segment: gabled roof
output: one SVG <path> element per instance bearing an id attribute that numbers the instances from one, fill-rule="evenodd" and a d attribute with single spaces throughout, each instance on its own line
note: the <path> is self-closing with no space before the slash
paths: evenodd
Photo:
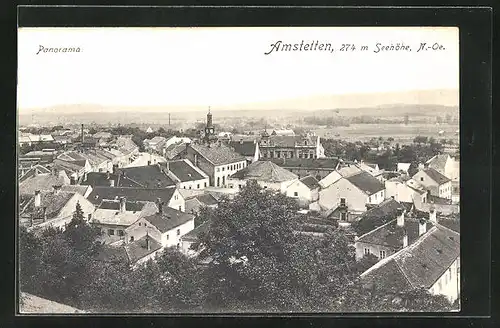
<path id="1" fill-rule="evenodd" d="M 370 174 L 366 172 L 359 173 L 345 178 L 363 192 L 368 195 L 371 195 L 385 189 L 385 187 L 380 181 L 375 178 Z"/>
<path id="2" fill-rule="evenodd" d="M 126 251 L 123 246 L 114 246 L 103 244 L 105 245 L 101 245 L 99 250 L 95 256 L 97 260 L 105 262 L 118 263 L 128 263 L 129 259 Z"/>
<path id="3" fill-rule="evenodd" d="M 148 255 L 162 248 L 161 244 L 150 236 L 146 235 L 141 238 L 133 242 L 128 243 L 124 247 L 128 256 L 130 263 L 133 264 Z M 147 243 L 148 239 L 150 247 L 148 250 Z"/>
<path id="4" fill-rule="evenodd" d="M 432 168 L 428 168 L 423 170 L 423 172 L 426 174 L 433 180 L 440 185 L 445 183 L 451 181 L 451 180 L 436 170 Z"/>
<path id="5" fill-rule="evenodd" d="M 169 177 L 165 174 L 159 165 L 147 165 L 143 166 L 124 168 L 120 168 L 116 170 L 117 174 L 121 174 L 119 178 L 119 185 L 124 186 L 125 182 L 122 183 L 122 178 L 124 177 L 134 183 L 131 184 L 127 182 L 127 186 L 135 187 L 139 186 L 145 188 L 163 188 L 175 185 L 175 182 Z"/>
<path id="6" fill-rule="evenodd" d="M 79 160 L 67 161 L 59 159 L 55 159 L 54 162 L 54 167 L 58 169 L 67 171 L 72 172 L 79 172 L 83 170 L 84 170 L 87 160 Z"/>
<path id="7" fill-rule="evenodd" d="M 339 159 L 335 158 L 316 158 L 312 159 L 308 158 L 275 158 L 271 159 L 267 159 L 284 168 L 293 168 L 302 169 L 300 168 L 309 169 L 328 169 L 332 171 L 336 169 L 339 163 Z"/>
<path id="8" fill-rule="evenodd" d="M 358 242 L 384 246 L 395 249 L 399 249 L 403 247 L 403 238 L 405 234 L 408 236 L 408 243 L 409 245 L 419 238 L 419 224 L 422 219 L 406 218 L 404 220 L 404 226 L 400 227 L 397 224 L 397 218 L 359 237 Z M 425 220 L 428 231 L 433 225 L 430 221 Z"/>
<path id="9" fill-rule="evenodd" d="M 338 173 L 343 177 L 348 177 L 363 172 L 360 168 L 354 165 L 345 165 L 347 166 L 343 166 L 338 169 Z"/>
<path id="10" fill-rule="evenodd" d="M 310 135 L 304 136 L 299 135 L 291 136 L 287 136 L 271 135 L 269 138 L 269 145 L 272 147 L 276 146 L 279 147 L 290 147 L 303 146 L 315 147 L 317 140 L 318 136 L 308 136 Z M 260 145 L 263 147 L 269 147 L 264 145 Z"/>
<path id="11" fill-rule="evenodd" d="M 233 174 L 230 178 L 237 179 L 255 179 L 259 181 L 274 182 L 283 182 L 298 179 L 297 175 L 285 169 L 284 169 L 269 161 L 257 161 L 244 168 L 237 172 Z"/>
<path id="12" fill-rule="evenodd" d="M 361 275 L 362 281 L 366 284 L 376 284 L 378 288 L 385 290 L 396 291 L 411 288 L 418 288 L 423 287 L 427 289 L 433 286 L 435 282 L 439 279 L 459 256 L 460 252 L 460 234 L 439 225 L 432 228 L 414 243 L 379 262 Z"/>
<path id="13" fill-rule="evenodd" d="M 186 145 L 187 143 L 181 141 L 181 142 L 176 143 L 172 144 L 166 148 L 165 153 L 165 158 L 168 159 L 173 159 L 176 157 L 186 149 Z"/>
<path id="14" fill-rule="evenodd" d="M 90 186 L 78 185 L 64 185 L 61 187 L 61 191 L 71 192 L 73 193 L 77 193 L 83 196 L 85 196 L 91 187 Z"/>
<path id="15" fill-rule="evenodd" d="M 120 201 L 118 200 L 102 200 L 98 207 L 100 209 L 105 209 L 110 210 L 119 211 L 120 207 Z M 130 211 L 135 212 L 141 211 L 145 205 L 144 202 L 130 201 L 127 200 L 125 204 L 126 208 L 126 211 Z"/>
<path id="16" fill-rule="evenodd" d="M 210 227 L 210 223 L 208 221 L 199 225 L 189 232 L 181 237 L 182 240 L 194 241 L 198 240 L 200 233 L 206 233 L 208 232 Z"/>
<path id="17" fill-rule="evenodd" d="M 157 228 L 160 232 L 164 233 L 177 227 L 191 220 L 194 220 L 194 215 L 182 212 L 178 210 L 171 208 L 167 206 L 162 206 L 162 213 L 157 213 L 143 218 Z"/>
<path id="18" fill-rule="evenodd" d="M 168 162 L 168 170 L 176 177 L 182 182 L 194 181 L 203 179 L 208 178 L 203 175 L 191 165 L 185 158 L 181 160 L 171 161 Z M 167 163 L 162 163 L 160 164 L 163 168 L 167 168 Z"/>
<path id="19" fill-rule="evenodd" d="M 300 181 L 306 185 L 309 189 L 314 190 L 320 188 L 320 186 L 317 179 L 315 177 L 311 176 L 307 176 L 300 179 Z"/>
<path id="20" fill-rule="evenodd" d="M 95 186 L 90 194 L 89 193 L 88 199 L 91 203 L 96 204 L 100 204 L 102 200 L 116 200 L 121 197 L 125 197 L 129 201 L 145 201 L 156 202 L 159 197 L 163 202 L 169 202 L 173 195 L 176 189 L 174 188 L 155 189 L 135 188 L 109 187 Z"/>
<path id="21" fill-rule="evenodd" d="M 445 167 L 447 162 L 450 157 L 448 154 L 440 154 L 433 157 L 426 162 L 427 163 L 429 168 L 432 168 L 438 171 L 443 172 L 445 171 Z"/>
<path id="22" fill-rule="evenodd" d="M 19 183 L 19 193 L 33 195 L 36 190 L 45 191 L 52 190 L 54 185 L 60 186 L 69 184 L 69 180 L 65 172 L 58 172 L 57 174 L 47 173 L 42 174 L 34 175 L 24 180 Z"/>
<path id="23" fill-rule="evenodd" d="M 185 202 L 185 212 L 188 213 L 195 213 L 199 211 L 203 206 L 203 204 L 195 197 L 188 199 Z"/>
<path id="24" fill-rule="evenodd" d="M 199 154 L 214 165 L 223 165 L 247 160 L 243 156 L 239 154 L 227 146 L 222 144 L 219 145 L 215 144 L 210 145 L 210 147 L 206 145 L 196 144 L 192 143 L 188 145 Z"/>
<path id="25" fill-rule="evenodd" d="M 35 218 L 44 218 L 44 212 L 48 220 L 52 219 L 58 216 L 61 211 L 75 194 L 75 193 L 59 191 L 57 194 L 51 191 L 43 191 L 39 193 L 41 198 L 40 206 L 36 208 L 34 200 L 35 195 L 29 196 L 24 196 L 21 202 L 26 205 L 21 213 L 24 216 L 32 216 Z"/>
<path id="26" fill-rule="evenodd" d="M 46 167 L 39 164 L 37 164 L 28 170 L 24 175 L 20 177 L 18 181 L 21 182 L 25 180 L 30 177 L 34 176 L 36 174 L 42 174 L 46 173 L 47 174 L 51 173 L 51 170 Z"/>
<path id="27" fill-rule="evenodd" d="M 118 211 L 120 210 L 115 209 L 111 202 L 105 202 L 104 206 L 109 208 L 97 208 L 93 214 L 93 219 L 98 222 L 102 224 L 129 226 L 135 222 L 143 215 L 143 211 L 145 212 L 153 208 L 157 208 L 155 204 L 151 202 L 136 202 L 139 204 L 130 210 L 128 208 L 123 212 Z M 131 203 L 127 202 L 126 206 Z M 148 214 L 149 212 L 145 213 Z"/>
<path id="28" fill-rule="evenodd" d="M 217 199 L 211 194 L 209 193 L 205 193 L 207 194 L 198 195 L 194 197 L 194 198 L 198 199 L 201 203 L 208 206 L 217 205 L 218 203 Z"/>
<path id="29" fill-rule="evenodd" d="M 115 186 L 118 186 L 118 176 L 119 175 L 105 172 L 88 172 L 85 179 L 81 182 L 82 185 L 99 186 L 105 186 L 109 187 L 110 185 L 110 180 L 114 181 Z"/>
<path id="30" fill-rule="evenodd" d="M 395 219 L 397 216 L 398 209 L 403 207 L 402 204 L 391 198 L 386 200 L 385 200 L 377 206 L 372 208 L 364 213 L 362 215 L 360 219 L 355 224 L 357 233 L 361 235 L 369 232 L 385 224 L 390 221 Z"/>
<path id="31" fill-rule="evenodd" d="M 241 140 L 243 141 L 230 141 L 229 146 L 233 148 L 235 152 L 236 152 L 241 155 L 246 157 L 255 155 L 257 145 L 255 141 L 251 141 L 247 140 L 248 141 Z"/>

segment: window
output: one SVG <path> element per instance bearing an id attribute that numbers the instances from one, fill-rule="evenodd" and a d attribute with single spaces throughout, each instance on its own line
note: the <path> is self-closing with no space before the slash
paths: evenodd
<path id="1" fill-rule="evenodd" d="M 179 211 L 182 211 L 182 206 L 179 206 Z"/>
<path id="2" fill-rule="evenodd" d="M 131 236 L 130 238 L 130 242 L 133 242 L 134 240 L 134 236 Z"/>
<path id="3" fill-rule="evenodd" d="M 124 231 L 122 230 L 118 230 L 118 235 L 120 236 L 124 236 Z"/>
<path id="4" fill-rule="evenodd" d="M 380 259 L 384 259 L 386 256 L 386 251 L 384 250 L 380 250 Z"/>
<path id="5" fill-rule="evenodd" d="M 222 171 L 225 171 L 225 167 L 222 167 Z"/>
<path id="6" fill-rule="evenodd" d="M 347 212 L 341 212 L 341 219 L 342 221 L 346 221 L 347 219 Z"/>
<path id="7" fill-rule="evenodd" d="M 366 255 L 370 254 L 370 249 L 368 248 L 364 248 L 364 255 Z"/>
<path id="8" fill-rule="evenodd" d="M 166 240 L 169 240 L 169 235 L 167 233 L 166 238 Z"/>
<path id="9" fill-rule="evenodd" d="M 174 198 L 176 200 L 178 200 L 178 195 L 175 195 Z"/>
<path id="10" fill-rule="evenodd" d="M 190 187 L 189 185 L 189 189 L 192 189 L 191 185 Z"/>
<path id="11" fill-rule="evenodd" d="M 424 181 L 424 178 L 422 177 L 421 176 L 420 181 Z"/>
<path id="12" fill-rule="evenodd" d="M 204 185 L 204 187 L 207 187 L 207 182 L 205 182 Z"/>
<path id="13" fill-rule="evenodd" d="M 298 192 L 294 192 L 294 196 L 297 197 L 298 197 Z"/>
<path id="14" fill-rule="evenodd" d="M 113 229 L 109 229 L 108 232 L 108 234 L 111 235 L 109 236 L 114 235 L 114 230 Z"/>
<path id="15" fill-rule="evenodd" d="M 371 196 L 369 196 L 368 201 L 370 204 L 371 202 Z"/>
<path id="16" fill-rule="evenodd" d="M 200 187 L 200 184 L 197 184 L 197 189 L 201 188 Z"/>
<path id="17" fill-rule="evenodd" d="M 217 177 L 217 187 L 221 186 L 220 185 L 220 177 Z"/>
<path id="18" fill-rule="evenodd" d="M 177 236 L 181 235 L 180 234 L 180 229 L 177 229 Z"/>
<path id="19" fill-rule="evenodd" d="M 218 166 L 217 171 L 218 172 L 220 172 L 220 168 Z"/>

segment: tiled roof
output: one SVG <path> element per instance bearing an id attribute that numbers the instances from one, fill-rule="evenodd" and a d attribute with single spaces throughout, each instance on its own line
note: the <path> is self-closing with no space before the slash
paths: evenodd
<path id="1" fill-rule="evenodd" d="M 368 195 L 374 194 L 386 188 L 382 183 L 367 172 L 362 172 L 345 178 L 362 191 Z"/>
<path id="2" fill-rule="evenodd" d="M 118 211 L 120 208 L 120 201 L 118 200 L 102 200 L 99 206 L 97 207 L 100 209 L 104 209 Z M 127 200 L 125 204 L 126 210 L 126 211 L 130 211 L 135 212 L 141 211 L 144 206 L 144 202 L 129 201 Z"/>
<path id="3" fill-rule="evenodd" d="M 239 154 L 227 146 L 222 144 L 221 145 L 213 144 L 210 147 L 206 145 L 196 144 L 191 143 L 189 146 L 203 157 L 214 165 L 223 165 L 247 160 L 243 156 Z"/>
<path id="4" fill-rule="evenodd" d="M 269 138 L 269 143 L 271 147 L 287 147 L 304 146 L 315 147 L 317 140 L 318 136 L 285 136 L 271 135 Z M 265 148 L 266 146 L 261 145 Z"/>
<path id="5" fill-rule="evenodd" d="M 386 246 L 395 249 L 399 249 L 403 247 L 403 238 L 405 234 L 408 236 L 408 243 L 409 245 L 419 238 L 419 222 L 424 219 L 404 218 L 404 226 L 401 227 L 397 226 L 397 220 L 395 219 L 359 237 L 358 241 L 364 243 Z M 427 231 L 432 227 L 432 223 L 426 219 Z"/>
<path id="6" fill-rule="evenodd" d="M 73 185 L 64 185 L 61 187 L 61 191 L 65 191 L 68 192 L 77 193 L 83 196 L 85 196 L 88 191 L 90 187 L 91 186 Z"/>
<path id="7" fill-rule="evenodd" d="M 30 177 L 35 176 L 33 175 L 38 174 L 51 173 L 51 170 L 44 166 L 37 164 L 28 170 L 24 175 L 20 177 L 18 181 L 21 182 L 25 180 Z"/>
<path id="8" fill-rule="evenodd" d="M 253 156 L 255 155 L 256 147 L 257 147 L 256 142 L 252 141 L 232 141 L 228 144 L 234 149 L 234 151 L 243 156 Z"/>
<path id="9" fill-rule="evenodd" d="M 218 203 L 217 199 L 211 194 L 210 193 L 206 193 L 201 195 L 195 196 L 200 202 L 208 206 L 215 205 L 219 204 Z"/>
<path id="10" fill-rule="evenodd" d="M 240 179 L 255 179 L 260 181 L 275 182 L 283 182 L 298 179 L 297 175 L 287 170 L 282 168 L 275 164 L 269 161 L 257 161 L 237 172 L 232 175 L 231 178 Z"/>
<path id="11" fill-rule="evenodd" d="M 448 205 L 452 204 L 452 203 L 451 199 L 442 198 L 440 197 L 429 194 L 427 197 L 427 199 L 428 203 L 435 204 L 444 205 Z"/>
<path id="12" fill-rule="evenodd" d="M 272 135 L 283 136 L 295 136 L 295 132 L 293 130 L 289 129 L 280 129 L 276 130 L 272 130 L 274 131 L 270 134 Z"/>
<path id="13" fill-rule="evenodd" d="M 178 226 L 187 222 L 194 219 L 194 215 L 182 212 L 174 209 L 167 206 L 163 206 L 161 215 L 160 212 L 143 218 L 154 226 L 161 232 L 163 233 L 173 229 Z"/>
<path id="14" fill-rule="evenodd" d="M 162 248 L 161 244 L 153 238 L 147 235 L 139 239 L 124 246 L 131 264 L 133 264 L 139 260 L 152 253 Z M 150 249 L 148 249 L 147 244 L 147 239 L 149 239 Z"/>
<path id="15" fill-rule="evenodd" d="M 116 186 L 118 186 L 118 175 L 110 173 L 102 172 L 91 172 L 87 173 L 86 178 L 82 181 L 82 185 L 99 186 L 110 186 L 110 180 L 114 180 L 115 187 Z"/>
<path id="16" fill-rule="evenodd" d="M 58 169 L 67 171 L 72 172 L 79 172 L 84 169 L 87 162 L 84 158 L 84 160 L 79 160 L 67 161 L 58 159 L 54 159 L 54 167 L 58 168 Z"/>
<path id="17" fill-rule="evenodd" d="M 52 219 L 58 216 L 61 211 L 66 205 L 71 198 L 75 195 L 75 193 L 60 191 L 56 194 L 51 191 L 43 191 L 40 193 L 41 201 L 39 207 L 35 207 L 34 196 L 29 196 L 29 200 L 26 201 L 27 205 L 24 210 L 21 214 L 24 216 L 28 216 L 32 215 L 36 218 L 44 218 L 44 210 L 48 220 Z"/>
<path id="18" fill-rule="evenodd" d="M 438 218 L 438 224 L 443 226 L 454 231 L 458 233 L 460 233 L 460 219 L 458 218 L 447 218 L 442 217 Z"/>
<path id="19" fill-rule="evenodd" d="M 421 212 L 428 213 L 431 208 L 435 209 L 437 214 L 448 215 L 455 214 L 459 214 L 460 212 L 460 206 L 455 204 L 450 204 L 446 205 L 440 204 L 435 204 L 416 202 L 415 204 L 416 210 L 420 211 Z"/>
<path id="20" fill-rule="evenodd" d="M 447 154 L 441 154 L 433 157 L 429 160 L 428 160 L 426 164 L 428 164 L 429 168 L 431 168 L 441 172 L 444 172 L 445 170 L 446 163 L 449 157 L 449 155 Z"/>
<path id="21" fill-rule="evenodd" d="M 148 205 L 144 201 L 141 211 L 130 211 L 127 209 L 124 213 L 114 209 L 105 209 L 97 208 L 93 214 L 93 219 L 102 224 L 118 225 L 125 226 L 130 226 L 140 218 L 142 213 L 142 209 L 143 209 Z"/>
<path id="22" fill-rule="evenodd" d="M 191 231 L 181 237 L 182 240 L 196 241 L 197 240 L 200 233 L 206 233 L 208 232 L 210 227 L 210 223 L 209 222 L 205 222 L 196 227 Z"/>
<path id="23" fill-rule="evenodd" d="M 375 284 L 380 288 L 385 290 L 398 291 L 409 288 L 418 288 L 423 287 L 427 289 L 433 286 L 435 282 L 439 279 L 459 256 L 460 252 L 460 237 L 458 233 L 444 227 L 436 226 L 431 229 L 414 243 L 379 262 L 371 268 L 364 272 L 361 277 L 364 284 Z"/>
<path id="24" fill-rule="evenodd" d="M 29 314 L 52 314 L 85 313 L 85 311 L 80 310 L 76 308 L 63 304 L 39 297 L 37 296 L 22 292 L 21 295 L 22 302 L 20 302 L 20 307 L 19 309 L 20 313 Z"/>
<path id="25" fill-rule="evenodd" d="M 166 148 L 165 157 L 168 159 L 173 159 L 186 149 L 186 143 L 182 142 L 178 142 L 180 143 L 173 144 Z"/>
<path id="26" fill-rule="evenodd" d="M 203 205 L 196 197 L 194 197 L 185 201 L 185 212 L 188 213 L 194 213 L 198 212 Z"/>
<path id="27" fill-rule="evenodd" d="M 186 159 L 173 161 L 168 162 L 168 168 L 170 172 L 182 182 L 194 181 L 199 180 L 207 178 L 203 175 L 187 162 L 188 161 Z M 167 168 L 167 163 L 162 163 L 160 164 L 163 168 Z"/>
<path id="28" fill-rule="evenodd" d="M 354 165 L 347 165 L 349 166 L 344 166 L 338 169 L 338 173 L 342 176 L 344 177 L 348 177 L 363 172 L 362 170 Z"/>
<path id="29" fill-rule="evenodd" d="M 144 188 L 163 188 L 175 185 L 175 182 L 162 171 L 160 165 L 147 165 L 143 166 L 124 168 L 117 169 L 117 173 L 121 174 L 118 185 L 121 186 L 125 186 L 125 182 L 120 181 L 124 177 L 134 183 L 127 183 L 127 186 L 135 187 L 140 186 Z"/>
<path id="30" fill-rule="evenodd" d="M 408 187 L 421 194 L 426 193 L 427 191 L 424 186 L 423 186 L 413 179 L 410 179 L 405 182 L 405 183 Z"/>
<path id="31" fill-rule="evenodd" d="M 450 179 L 440 173 L 436 170 L 432 168 L 428 168 L 423 170 L 429 177 L 440 185 L 445 183 L 451 181 Z"/>
<path id="32" fill-rule="evenodd" d="M 104 262 L 119 263 L 128 263 L 129 259 L 126 251 L 124 247 L 122 245 L 121 247 L 106 245 L 102 245 L 96 255 L 96 259 Z"/>
<path id="33" fill-rule="evenodd" d="M 111 138 L 112 136 L 113 135 L 109 132 L 100 131 L 102 132 L 98 132 L 93 135 L 93 137 L 98 139 L 103 138 Z"/>
<path id="34" fill-rule="evenodd" d="M 336 158 L 317 158 L 313 159 L 299 158 L 274 158 L 269 160 L 278 165 L 284 168 L 294 168 L 317 169 L 326 169 L 335 170 L 339 164 L 339 160 Z"/>
<path id="35" fill-rule="evenodd" d="M 361 216 L 360 220 L 355 223 L 357 233 L 361 235 L 369 232 L 383 225 L 397 217 L 397 213 L 399 208 L 404 207 L 400 203 L 393 199 L 385 200 L 377 206 L 367 211 Z"/>
<path id="36" fill-rule="evenodd" d="M 58 185 L 60 186 L 69 184 L 69 180 L 67 176 L 64 172 L 59 172 L 58 174 L 46 173 L 42 174 L 34 175 L 26 179 L 19 183 L 19 194 L 33 194 L 37 190 L 43 191 L 52 190 L 54 185 Z"/>
<path id="37" fill-rule="evenodd" d="M 163 202 L 168 203 L 172 197 L 176 189 L 174 188 L 155 189 L 133 188 L 109 187 L 95 186 L 88 197 L 89 201 L 95 204 L 100 204 L 102 200 L 116 200 L 121 197 L 125 197 L 129 201 L 145 201 L 156 202 L 159 197 Z"/>
<path id="38" fill-rule="evenodd" d="M 317 179 L 312 176 L 307 176 L 300 179 L 300 181 L 306 185 L 309 189 L 313 190 L 319 188 L 320 188 L 320 186 Z"/>

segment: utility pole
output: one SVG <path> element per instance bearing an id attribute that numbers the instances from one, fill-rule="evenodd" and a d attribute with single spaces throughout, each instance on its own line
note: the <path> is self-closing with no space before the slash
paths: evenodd
<path id="1" fill-rule="evenodd" d="M 170 128 L 171 122 L 171 116 L 169 112 L 168 116 L 169 120 L 168 121 L 169 128 Z"/>

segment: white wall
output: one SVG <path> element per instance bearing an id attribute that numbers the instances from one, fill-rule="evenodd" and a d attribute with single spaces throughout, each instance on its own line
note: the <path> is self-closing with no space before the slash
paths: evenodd
<path id="1" fill-rule="evenodd" d="M 184 182 L 179 183 L 179 188 L 182 189 L 204 189 L 204 188 L 209 186 L 209 177 L 198 180 L 196 180 Z"/>
<path id="2" fill-rule="evenodd" d="M 451 181 L 448 182 L 439 186 L 439 197 L 448 199 L 452 199 L 452 188 Z"/>
<path id="3" fill-rule="evenodd" d="M 369 197 L 368 195 L 367 202 L 368 204 L 372 204 L 376 205 L 382 203 L 385 199 L 385 189 L 371 195 Z"/>
<path id="4" fill-rule="evenodd" d="M 165 233 L 162 234 L 161 238 L 161 242 L 164 247 L 173 247 L 178 245 L 178 243 L 180 248 L 180 239 L 181 237 L 194 229 L 194 219 L 192 219 L 185 223 L 170 230 Z M 178 236 L 177 231 L 178 229 L 180 233 Z"/>
<path id="5" fill-rule="evenodd" d="M 297 180 L 290 184 L 286 189 L 286 195 L 287 197 L 296 198 L 302 201 L 313 202 L 311 201 L 316 201 L 318 198 L 318 191 L 317 189 L 313 191 L 309 189 L 306 185 L 299 180 Z M 297 196 L 295 196 L 295 193 L 297 193 Z"/>
<path id="6" fill-rule="evenodd" d="M 214 174 L 214 186 L 219 187 L 223 187 L 228 185 L 228 177 L 247 166 L 246 159 L 241 161 L 229 164 L 222 165 L 218 166 L 215 167 Z M 217 185 L 217 181 L 219 177 L 219 185 Z M 226 183 L 223 183 L 223 177 L 224 178 L 224 182 Z"/>
<path id="7" fill-rule="evenodd" d="M 337 181 L 326 188 L 320 191 L 319 196 L 319 204 L 323 207 L 327 209 L 332 209 L 337 207 L 340 203 L 340 198 L 345 198 L 347 207 L 351 210 L 362 212 L 366 211 L 366 205 L 368 198 L 366 194 L 365 194 L 356 187 L 350 183 L 347 179 L 343 178 Z"/>
<path id="8" fill-rule="evenodd" d="M 452 303 L 460 297 L 460 257 L 458 257 L 452 264 L 434 284 L 429 290 L 430 293 L 436 295 L 444 295 Z"/>
<path id="9" fill-rule="evenodd" d="M 174 209 L 179 210 L 183 212 L 185 211 L 185 200 L 183 196 L 180 193 L 178 189 L 176 189 L 171 198 L 168 204 L 168 206 Z"/>

